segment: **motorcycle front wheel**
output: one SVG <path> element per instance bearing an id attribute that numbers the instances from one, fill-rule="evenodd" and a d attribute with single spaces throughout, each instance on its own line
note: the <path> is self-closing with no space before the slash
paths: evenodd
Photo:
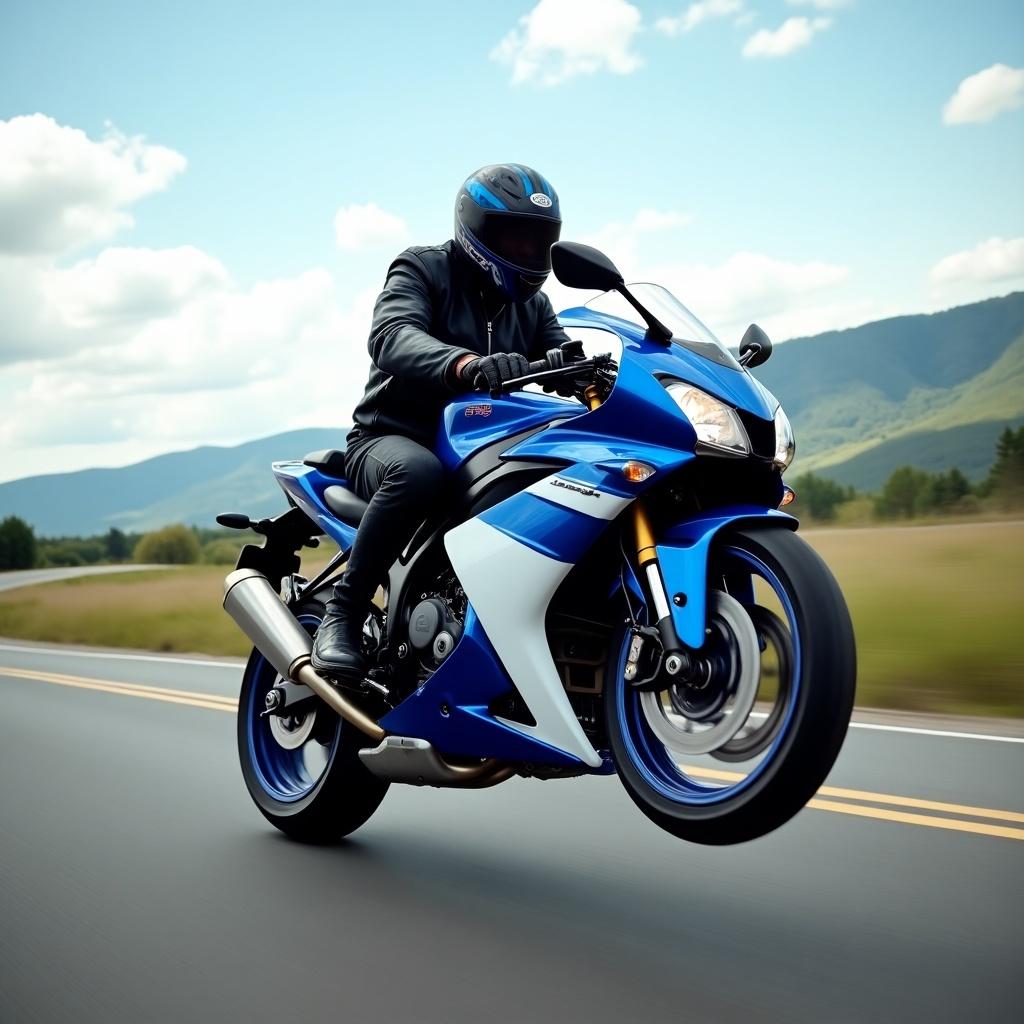
<path id="1" fill-rule="evenodd" d="M 716 542 L 710 567 L 707 633 L 704 648 L 696 652 L 706 667 L 698 681 L 682 685 L 663 675 L 639 688 L 625 677 L 634 635 L 625 625 L 612 645 L 605 686 L 605 706 L 609 740 L 620 779 L 634 802 L 653 822 L 681 839 L 709 845 L 735 844 L 762 836 L 786 822 L 804 806 L 824 781 L 839 752 L 846 733 L 854 701 L 856 660 L 853 630 L 842 593 L 823 560 L 800 538 L 789 530 L 756 528 L 731 532 Z"/>
<path id="2" fill-rule="evenodd" d="M 312 843 L 334 843 L 363 825 L 382 802 L 389 785 L 373 775 L 358 758 L 358 750 L 371 742 L 318 699 L 298 714 L 289 716 L 263 716 L 266 693 L 280 681 L 278 673 L 256 648 L 246 664 L 239 700 L 237 722 L 238 754 L 245 784 L 258 809 L 269 822 L 292 839 Z M 310 601 L 294 609 L 299 622 L 312 636 L 324 615 L 323 605 Z"/>

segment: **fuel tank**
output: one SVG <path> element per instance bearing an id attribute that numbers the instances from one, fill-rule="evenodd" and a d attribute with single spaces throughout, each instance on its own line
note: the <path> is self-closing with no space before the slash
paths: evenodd
<path id="1" fill-rule="evenodd" d="M 555 420 L 573 417 L 586 411 L 579 403 L 532 392 L 519 392 L 492 398 L 481 392 L 452 399 L 445 409 L 439 427 L 435 451 L 446 470 L 454 470 L 477 450 L 500 439 Z"/>

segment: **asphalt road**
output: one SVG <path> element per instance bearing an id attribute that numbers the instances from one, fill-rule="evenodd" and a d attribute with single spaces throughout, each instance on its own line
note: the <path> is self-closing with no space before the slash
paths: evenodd
<path id="1" fill-rule="evenodd" d="M 712 1021 L 945 1021 L 1020 1019 L 1024 949 L 1024 742 L 855 728 L 817 805 L 771 836 L 737 848 L 713 849 L 684 844 L 660 832 L 636 811 L 614 778 L 548 782 L 514 780 L 486 792 L 392 789 L 375 817 L 351 840 L 336 848 L 302 848 L 275 834 L 249 802 L 237 766 L 231 705 L 239 677 L 236 663 L 0 646 L 0 1021 L 118 1021 Z"/>

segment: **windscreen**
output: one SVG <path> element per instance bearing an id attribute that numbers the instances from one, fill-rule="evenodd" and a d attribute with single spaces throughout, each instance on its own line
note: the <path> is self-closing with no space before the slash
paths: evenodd
<path id="1" fill-rule="evenodd" d="M 627 287 L 637 300 L 672 332 L 672 342 L 720 365 L 737 370 L 743 369 L 728 350 L 704 324 L 664 287 L 650 283 L 631 283 Z M 646 326 L 640 314 L 617 291 L 607 291 L 586 303 L 587 308 L 623 319 L 641 326 Z"/>

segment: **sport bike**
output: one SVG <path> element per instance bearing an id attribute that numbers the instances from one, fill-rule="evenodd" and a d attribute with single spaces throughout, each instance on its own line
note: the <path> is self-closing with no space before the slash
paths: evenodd
<path id="1" fill-rule="evenodd" d="M 781 477 L 795 454 L 793 432 L 779 402 L 748 372 L 771 354 L 770 339 L 752 324 L 735 356 L 669 292 L 652 284 L 628 285 L 609 259 L 591 247 L 561 242 L 552 248 L 553 272 L 563 285 L 604 293 L 559 317 L 567 331 L 606 341 L 613 352 L 591 355 L 578 337 L 530 365 L 530 372 L 493 393 L 455 396 L 444 409 L 434 446 L 449 486 L 392 567 L 365 621 L 362 640 L 372 667 L 363 681 L 327 680 L 310 666 L 311 641 L 367 505 L 345 485 L 344 452 L 326 451 L 272 465 L 290 507 L 275 518 L 253 521 L 241 513 L 219 516 L 222 525 L 256 530 L 265 540 L 245 546 L 225 584 L 224 606 L 255 645 L 241 681 L 237 746 L 246 785 L 261 813 L 286 835 L 313 843 L 339 839 L 368 821 L 392 783 L 467 788 L 491 787 L 515 776 L 546 780 L 615 773 L 644 815 L 679 838 L 706 844 L 737 843 L 763 835 L 792 818 L 822 784 L 843 743 L 855 695 L 855 645 L 845 600 L 824 562 L 797 534 L 797 520 L 780 510 L 794 496 Z M 312 580 L 299 575 L 300 551 L 325 535 L 337 542 L 340 552 Z"/>

